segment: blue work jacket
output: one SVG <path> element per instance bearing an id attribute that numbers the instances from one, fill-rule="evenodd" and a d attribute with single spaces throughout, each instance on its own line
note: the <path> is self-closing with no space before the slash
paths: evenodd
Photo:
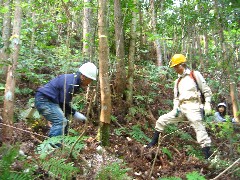
<path id="1" fill-rule="evenodd" d="M 69 74 L 63 74 L 53 79 L 43 86 L 37 89 L 37 91 L 36 96 L 40 95 L 44 95 L 45 96 L 54 103 L 59 104 L 62 109 L 63 109 L 63 105 L 65 102 L 65 111 L 67 115 L 72 114 L 72 115 L 77 111 L 70 106 L 72 99 L 72 98 L 74 94 L 79 92 L 80 91 L 81 83 L 80 77 L 81 73 L 77 72 L 79 73 Z"/>

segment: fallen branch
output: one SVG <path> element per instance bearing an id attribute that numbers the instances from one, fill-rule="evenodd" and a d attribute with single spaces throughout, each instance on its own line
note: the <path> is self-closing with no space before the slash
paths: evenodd
<path id="1" fill-rule="evenodd" d="M 157 150 L 153 163 L 151 169 L 149 176 L 150 180 L 151 178 L 151 177 L 155 164 L 157 156 L 159 152 L 160 145 L 164 138 L 170 135 L 180 131 L 181 130 L 183 130 L 189 127 L 192 127 L 190 125 L 185 127 L 184 127 L 175 131 L 165 135 L 162 137 L 159 136 Z"/>
<path id="2" fill-rule="evenodd" d="M 217 176 L 214 178 L 209 180 L 216 180 L 217 179 L 227 171 L 235 165 L 237 164 L 240 159 L 240 158 L 238 159 L 231 165 L 222 172 Z"/>
<path id="3" fill-rule="evenodd" d="M 87 124 L 89 123 L 85 122 L 85 126 L 84 126 L 82 134 L 81 134 L 72 146 L 69 154 L 69 157 L 72 157 L 72 153 L 75 146 L 82 137 L 84 134 L 86 130 L 87 126 Z"/>

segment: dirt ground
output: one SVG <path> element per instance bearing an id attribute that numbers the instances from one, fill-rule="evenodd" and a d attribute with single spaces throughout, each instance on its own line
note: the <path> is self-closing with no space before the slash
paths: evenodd
<path id="1" fill-rule="evenodd" d="M 118 135 L 113 131 L 121 127 L 128 129 L 135 125 L 139 125 L 145 134 L 151 139 L 155 122 L 158 117 L 158 111 L 160 108 L 164 110 L 170 110 L 171 107 L 165 103 L 163 103 L 172 98 L 172 93 L 163 90 L 157 92 L 162 99 L 157 99 L 152 103 L 147 105 L 147 115 L 135 115 L 130 122 L 124 119 L 124 113 L 119 106 L 113 103 L 113 115 L 117 118 L 117 122 L 110 124 L 110 146 L 102 148 L 95 138 L 96 138 L 98 128 L 98 124 L 90 120 L 86 129 L 85 135 L 90 136 L 86 142 L 86 147 L 81 151 L 78 159 L 74 161 L 74 165 L 82 169 L 82 173 L 72 179 L 83 179 L 90 180 L 95 179 L 96 174 L 102 166 L 104 164 L 108 164 L 114 162 L 121 164 L 130 169 L 127 173 L 131 178 L 136 180 L 159 179 L 166 177 L 178 177 L 186 180 L 186 174 L 195 171 L 203 175 L 207 179 L 212 179 L 224 170 L 224 168 L 215 167 L 210 162 L 197 157 L 193 154 L 189 154 L 190 149 L 186 148 L 189 145 L 200 152 L 200 148 L 195 140 L 195 134 L 192 128 L 188 127 L 188 124 L 184 123 L 178 124 L 179 129 L 184 128 L 184 131 L 190 134 L 193 140 L 184 140 L 175 134 L 168 135 L 162 139 L 159 149 L 156 147 L 149 149 L 144 148 L 144 144 L 137 141 L 126 133 Z M 222 160 L 229 160 L 233 161 L 239 158 L 239 145 L 232 146 L 230 140 L 218 138 L 215 131 L 214 133 L 211 129 L 207 129 L 212 140 L 214 150 L 217 149 L 216 156 L 214 155 L 212 159 L 217 156 Z M 35 147 L 45 138 L 16 129 L 14 131 L 14 138 L 15 142 L 21 142 L 22 148 L 27 156 L 31 157 L 35 157 Z M 15 127 L 38 133 L 47 136 L 49 128 L 45 122 L 44 124 L 36 129 L 32 129 L 23 121 L 19 121 L 13 124 Z M 234 167 L 222 175 L 219 179 L 230 180 L 235 180 L 239 179 L 240 175 L 233 172 L 238 168 Z M 24 98 L 17 96 L 16 105 L 23 108 L 29 97 Z M 38 169 L 37 174 L 41 174 L 40 179 L 51 179 L 47 173 L 40 169 Z M 139 82 L 142 86 L 142 94 L 148 94 L 149 90 L 143 83 Z M 80 126 L 74 123 L 71 128 L 81 130 Z M 234 134 L 240 134 L 239 126 L 236 126 Z M 20 164 L 13 168 L 16 169 L 21 169 L 21 164 Z M 151 126 L 148 128 L 144 128 L 147 122 Z M 169 152 L 162 152 L 167 148 Z M 2 125 L 0 123 L 0 130 L 2 129 Z M 109 179 L 114 179 L 114 177 L 109 177 Z M 2 111 L 2 106 L 1 104 L 0 109 Z M 163 86 L 158 88 L 164 88 Z M 237 167 L 239 168 L 239 163 Z"/>
<path id="2" fill-rule="evenodd" d="M 212 179 L 224 170 L 223 169 L 219 169 L 211 165 L 210 161 L 200 159 L 192 155 L 188 155 L 188 149 L 179 150 L 179 144 L 188 144 L 197 149 L 199 149 L 198 144 L 194 141 L 183 141 L 178 136 L 172 135 L 165 137 L 160 146 L 159 151 L 157 146 L 153 148 L 149 149 L 144 148 L 142 143 L 137 142 L 126 134 L 120 136 L 115 134 L 112 131 L 110 138 L 110 146 L 102 148 L 95 138 L 97 130 L 97 126 L 88 125 L 86 133 L 90 137 L 86 141 L 86 147 L 79 154 L 79 158 L 74 160 L 73 159 L 75 166 L 83 170 L 84 173 L 78 174 L 74 179 L 83 179 L 90 180 L 95 179 L 96 174 L 101 168 L 103 164 L 105 165 L 116 162 L 120 164 L 125 163 L 124 168 L 130 168 L 127 174 L 133 179 L 139 180 L 154 179 L 159 179 L 165 177 L 178 177 L 186 180 L 186 174 L 196 171 L 207 179 Z M 37 138 L 37 136 L 18 131 L 14 132 L 16 142 L 21 142 L 21 148 L 27 156 L 37 158 L 37 157 L 34 151 L 39 142 L 38 140 L 43 138 Z M 236 151 L 230 154 L 229 143 L 222 144 L 222 140 L 212 138 L 214 146 L 219 148 L 217 153 L 221 159 L 233 159 L 239 157 Z M 239 176 L 234 175 L 233 170 L 228 170 L 230 171 L 222 175 L 219 179 L 230 180 L 237 180 Z M 39 179 L 52 179 L 49 174 L 41 169 L 38 169 L 36 173 L 41 175 Z M 27 127 L 23 122 L 15 124 L 18 128 L 27 129 Z M 165 147 L 170 151 L 171 157 L 161 151 Z M 186 131 L 190 134 L 194 135 L 193 129 L 187 127 Z M 14 170 L 21 169 L 22 164 L 16 164 Z M 116 126 L 112 125 L 111 129 L 117 128 Z M 109 177 L 109 179 L 114 179 L 113 177 Z M 47 133 L 47 128 L 45 128 L 46 132 Z"/>

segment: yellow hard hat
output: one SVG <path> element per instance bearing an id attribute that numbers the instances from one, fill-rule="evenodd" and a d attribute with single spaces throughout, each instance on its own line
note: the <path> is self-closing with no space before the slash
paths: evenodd
<path id="1" fill-rule="evenodd" d="M 175 54 L 171 59 L 170 63 L 170 67 L 173 67 L 184 62 L 186 62 L 186 57 L 184 55 L 180 54 Z"/>

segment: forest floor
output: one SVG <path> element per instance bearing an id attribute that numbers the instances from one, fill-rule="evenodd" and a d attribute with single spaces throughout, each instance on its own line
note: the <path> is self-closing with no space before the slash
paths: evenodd
<path id="1" fill-rule="evenodd" d="M 130 136 L 130 133 L 126 133 L 123 129 L 132 129 L 133 125 L 138 125 L 145 134 L 150 138 L 152 137 L 155 121 L 158 116 L 157 112 L 159 108 L 168 110 L 172 107 L 167 106 L 165 102 L 172 99 L 172 95 L 169 96 L 170 93 L 163 89 L 160 94 L 162 100 L 157 100 L 148 107 L 148 112 L 146 116 L 140 115 L 136 115 L 129 122 L 122 117 L 123 112 L 117 108 L 113 109 L 113 114 L 116 116 L 118 121 L 110 125 L 110 146 L 102 148 L 95 138 L 98 130 L 98 125 L 90 121 L 86 126 L 73 123 L 71 128 L 76 129 L 80 132 L 85 130 L 85 135 L 89 137 L 86 141 L 86 147 L 79 153 L 79 157 L 73 160 L 75 166 L 83 170 L 74 179 L 86 179 L 88 180 L 95 179 L 97 173 L 103 165 L 107 165 L 116 162 L 126 168 L 131 168 L 126 171 L 129 179 L 143 180 L 150 179 L 160 179 L 168 177 L 177 177 L 183 179 L 191 179 L 191 177 L 186 178 L 186 175 L 195 171 L 207 179 L 212 179 L 232 164 L 223 166 L 213 163 L 214 159 L 224 162 L 232 162 L 239 158 L 239 144 L 232 144 L 230 139 L 223 139 L 216 136 L 216 132 L 208 128 L 207 129 L 212 140 L 213 150 L 218 150 L 210 160 L 205 160 L 201 155 L 201 150 L 195 139 L 195 131 L 186 123 L 180 123 L 177 125 L 178 129 L 184 129 L 184 132 L 188 133 L 192 138 L 183 139 L 180 134 L 176 133 L 170 134 L 165 133 L 163 138 L 159 147 L 155 147 L 147 150 L 144 146 L 147 142 L 141 142 L 137 141 L 134 135 Z M 35 149 L 44 138 L 18 130 L 14 130 L 14 134 L 15 142 L 20 142 L 24 153 L 30 158 L 36 158 Z M 40 126 L 36 129 L 32 129 L 23 121 L 18 121 L 13 126 L 23 129 L 27 129 L 38 133 L 47 136 L 49 128 L 47 124 Z M 236 173 L 236 167 L 233 167 L 218 178 L 226 180 L 235 180 L 239 179 L 240 175 Z M 53 179 L 44 171 L 38 168 L 37 174 L 41 174 L 38 179 Z M 17 97 L 16 106 L 23 106 L 28 100 L 21 97 Z M 15 163 L 14 170 L 21 169 L 23 165 Z M 234 129 L 233 134 L 239 134 L 240 132 L 238 125 Z M 114 131 L 122 128 L 120 135 Z M 112 177 L 110 173 L 108 179 L 119 179 L 116 177 Z M 146 126 L 146 122 L 152 125 L 147 128 L 142 128 Z M 58 153 L 50 154 L 50 158 L 55 156 Z M 145 89 L 145 94 L 149 90 Z M 0 130 L 3 128 L 0 124 Z M 198 179 L 193 176 L 193 179 Z M 200 154 L 198 157 L 196 154 Z"/>
<path id="2" fill-rule="evenodd" d="M 161 144 L 158 153 L 157 150 L 157 146 L 151 149 L 147 149 L 143 147 L 143 144 L 136 141 L 125 134 L 119 136 L 113 133 L 110 136 L 110 146 L 104 148 L 99 150 L 100 145 L 94 137 L 96 136 L 97 128 L 90 125 L 87 127 L 86 134 L 91 137 L 86 140 L 86 147 L 80 152 L 77 159 L 71 159 L 76 167 L 78 167 L 83 171 L 72 179 L 83 180 L 95 180 L 96 175 L 103 166 L 103 165 L 107 166 L 113 163 L 121 164 L 123 168 L 130 168 L 127 172 L 129 179 L 141 180 L 152 179 L 159 179 L 169 177 L 177 177 L 183 179 L 187 179 L 186 174 L 196 171 L 207 179 L 212 179 L 224 170 L 223 168 L 219 167 L 213 163 L 214 159 L 229 160 L 233 160 L 239 158 L 239 154 L 233 146 L 230 146 L 230 142 L 225 141 L 224 144 L 220 139 L 216 139 L 211 135 L 214 147 L 218 147 L 217 156 L 215 155 L 209 160 L 202 159 L 188 153 L 189 149 L 185 149 L 179 150 L 179 144 L 185 144 L 200 150 L 197 143 L 193 141 L 188 141 L 184 142 L 180 137 L 172 135 L 167 136 Z M 38 155 L 35 154 L 35 151 L 40 142 L 38 137 L 24 132 L 16 131 L 14 133 L 16 142 L 21 142 L 21 148 L 28 157 L 27 159 L 31 162 L 31 159 L 38 159 Z M 239 174 L 235 175 L 236 166 L 222 175 L 217 179 L 232 180 L 239 180 Z M 46 172 L 40 168 L 35 172 L 39 175 L 39 179 L 49 180 L 53 178 Z M 13 170 L 23 170 L 23 164 L 18 164 L 17 161 L 13 167 Z M 14 125 L 22 129 L 27 129 L 26 125 L 22 123 L 18 123 Z M 54 153 L 49 155 L 49 158 L 54 158 L 61 149 L 57 148 Z M 114 178 L 110 172 L 107 179 L 119 180 L 115 176 Z M 190 127 L 186 130 L 194 137 L 195 134 Z M 162 148 L 167 148 L 170 154 L 164 153 Z M 239 129 L 234 133 L 240 133 Z M 117 128 L 112 125 L 112 129 Z M 231 165 L 230 163 L 227 167 Z"/>

